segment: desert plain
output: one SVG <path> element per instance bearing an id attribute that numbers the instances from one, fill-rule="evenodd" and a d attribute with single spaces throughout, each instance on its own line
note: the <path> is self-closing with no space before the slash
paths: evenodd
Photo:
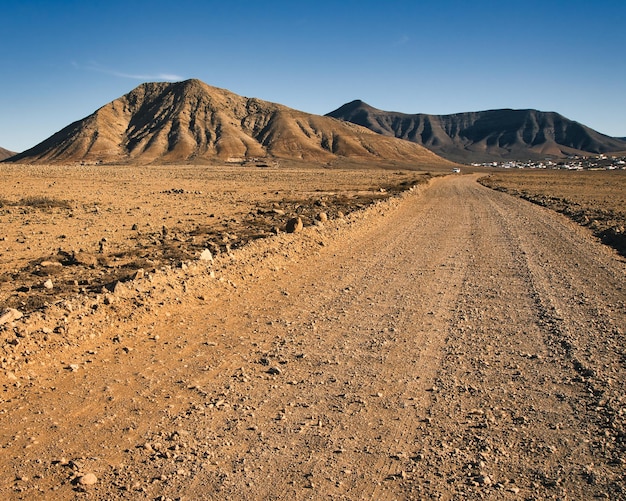
<path id="1" fill-rule="evenodd" d="M 619 250 L 601 243 L 605 231 L 618 237 L 623 230 L 626 187 L 624 172 L 539 173 L 415 171 L 401 165 L 386 169 L 319 165 L 40 166 L 2 164 L 0 188 L 0 306 L 7 312 L 0 327 L 0 495 L 12 499 L 625 499 L 626 262 Z M 300 217 L 303 229 L 287 234 L 286 223 Z"/>

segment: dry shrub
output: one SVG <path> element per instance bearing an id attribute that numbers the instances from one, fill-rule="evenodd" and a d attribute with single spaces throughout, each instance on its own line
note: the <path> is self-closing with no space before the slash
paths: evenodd
<path id="1" fill-rule="evenodd" d="M 36 208 L 55 208 L 70 209 L 72 204 L 69 201 L 65 200 L 56 199 L 43 196 L 33 196 L 29 197 L 23 198 L 15 205 L 24 206 Z"/>

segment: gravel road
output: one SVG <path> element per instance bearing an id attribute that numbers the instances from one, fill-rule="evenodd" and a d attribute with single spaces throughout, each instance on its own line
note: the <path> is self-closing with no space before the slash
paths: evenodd
<path id="1" fill-rule="evenodd" d="M 212 273 L 192 271 L 174 284 L 155 278 L 139 313 L 119 298 L 117 314 L 101 312 L 97 326 L 86 316 L 72 315 L 68 328 L 86 334 L 74 347 L 31 360 L 27 378 L 5 378 L 0 423 L 0 494 L 7 499 L 556 499 L 625 499 L 625 394 L 626 265 L 622 258 L 561 215 L 477 184 L 475 175 L 437 178 L 394 202 L 380 204 L 348 224 L 334 228 L 332 224 L 254 244 L 255 260 L 236 254 L 232 263 Z"/>

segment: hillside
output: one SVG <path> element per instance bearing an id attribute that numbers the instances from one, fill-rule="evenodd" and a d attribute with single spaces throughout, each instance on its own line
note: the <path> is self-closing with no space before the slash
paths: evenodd
<path id="1" fill-rule="evenodd" d="M 1 147 L 0 148 L 0 161 L 15 155 L 16 153 Z"/>
<path id="2" fill-rule="evenodd" d="M 278 104 L 240 96 L 226 90 L 212 87 L 198 80 L 189 80 L 176 83 L 144 83 L 129 93 L 105 105 L 89 116 L 66 127 L 41 143 L 15 157 L 12 161 L 47 163 L 72 163 L 76 162 L 121 163 L 190 162 L 264 157 L 320 161 L 329 161 L 341 157 L 371 161 L 384 160 L 411 162 L 416 165 L 446 165 L 445 161 L 421 146 L 376 134 L 365 128 L 328 117 L 307 114 Z"/>
<path id="3" fill-rule="evenodd" d="M 408 114 L 378 110 L 357 99 L 326 115 L 367 127 L 381 134 L 411 141 L 426 147 L 444 158 L 460 162 L 488 161 L 506 159 L 524 160 L 551 157 L 557 158 L 575 154 L 595 154 L 626 150 L 626 141 L 604 135 L 553 112 L 543 112 L 535 110 L 518 110 L 506 109 L 444 115 Z"/>

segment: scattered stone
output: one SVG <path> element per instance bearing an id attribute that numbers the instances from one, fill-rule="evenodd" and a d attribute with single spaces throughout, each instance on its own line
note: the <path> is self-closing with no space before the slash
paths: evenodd
<path id="1" fill-rule="evenodd" d="M 45 268 L 52 267 L 61 267 L 63 266 L 62 263 L 61 263 L 57 261 L 42 261 L 40 264 L 41 267 L 47 267 Z"/>
<path id="2" fill-rule="evenodd" d="M 96 484 L 98 480 L 95 474 L 91 473 L 86 473 L 88 474 L 83 475 L 78 479 L 78 483 L 81 485 L 87 486 Z"/>
<path id="3" fill-rule="evenodd" d="M 0 325 L 7 323 L 12 322 L 19 319 L 23 317 L 23 314 L 19 310 L 11 308 L 3 311 L 0 315 Z"/>
<path id="4" fill-rule="evenodd" d="M 131 229 L 134 231 L 137 231 L 138 230 L 138 226 L 135 222 L 135 224 L 133 224 Z"/>
<path id="5" fill-rule="evenodd" d="M 118 293 L 123 286 L 121 288 L 121 281 L 117 280 L 105 285 L 102 292 L 106 293 L 107 291 L 113 294 Z M 111 303 L 107 303 L 105 304 L 109 304 Z"/>
<path id="6" fill-rule="evenodd" d="M 303 223 L 301 218 L 299 217 L 289 219 L 286 224 L 285 231 L 288 233 L 296 233 L 302 230 L 303 226 Z"/>
<path id="7" fill-rule="evenodd" d="M 139 280 L 145 277 L 145 273 L 143 268 L 140 269 L 138 269 L 134 274 L 132 278 L 134 280 Z"/>
<path id="8" fill-rule="evenodd" d="M 328 216 L 326 212 L 320 212 L 317 217 L 317 218 L 320 222 L 324 222 L 328 221 Z"/>
<path id="9" fill-rule="evenodd" d="M 280 375 L 282 372 L 280 368 L 276 367 L 270 367 L 266 372 L 271 375 Z"/>
<path id="10" fill-rule="evenodd" d="M 492 484 L 493 483 L 491 478 L 487 475 L 480 475 L 476 477 L 476 480 L 479 485 L 488 486 Z"/>
<path id="11" fill-rule="evenodd" d="M 72 255 L 72 261 L 74 264 L 78 264 L 89 267 L 94 268 L 98 265 L 98 260 L 95 255 L 84 252 L 77 252 Z"/>
<path id="12" fill-rule="evenodd" d="M 51 279 L 49 279 L 44 282 L 43 287 L 49 290 L 53 289 L 54 285 Z"/>
<path id="13" fill-rule="evenodd" d="M 213 261 L 213 256 L 210 250 L 208 249 L 204 249 L 201 254 L 199 259 L 202 261 L 214 262 Z"/>

